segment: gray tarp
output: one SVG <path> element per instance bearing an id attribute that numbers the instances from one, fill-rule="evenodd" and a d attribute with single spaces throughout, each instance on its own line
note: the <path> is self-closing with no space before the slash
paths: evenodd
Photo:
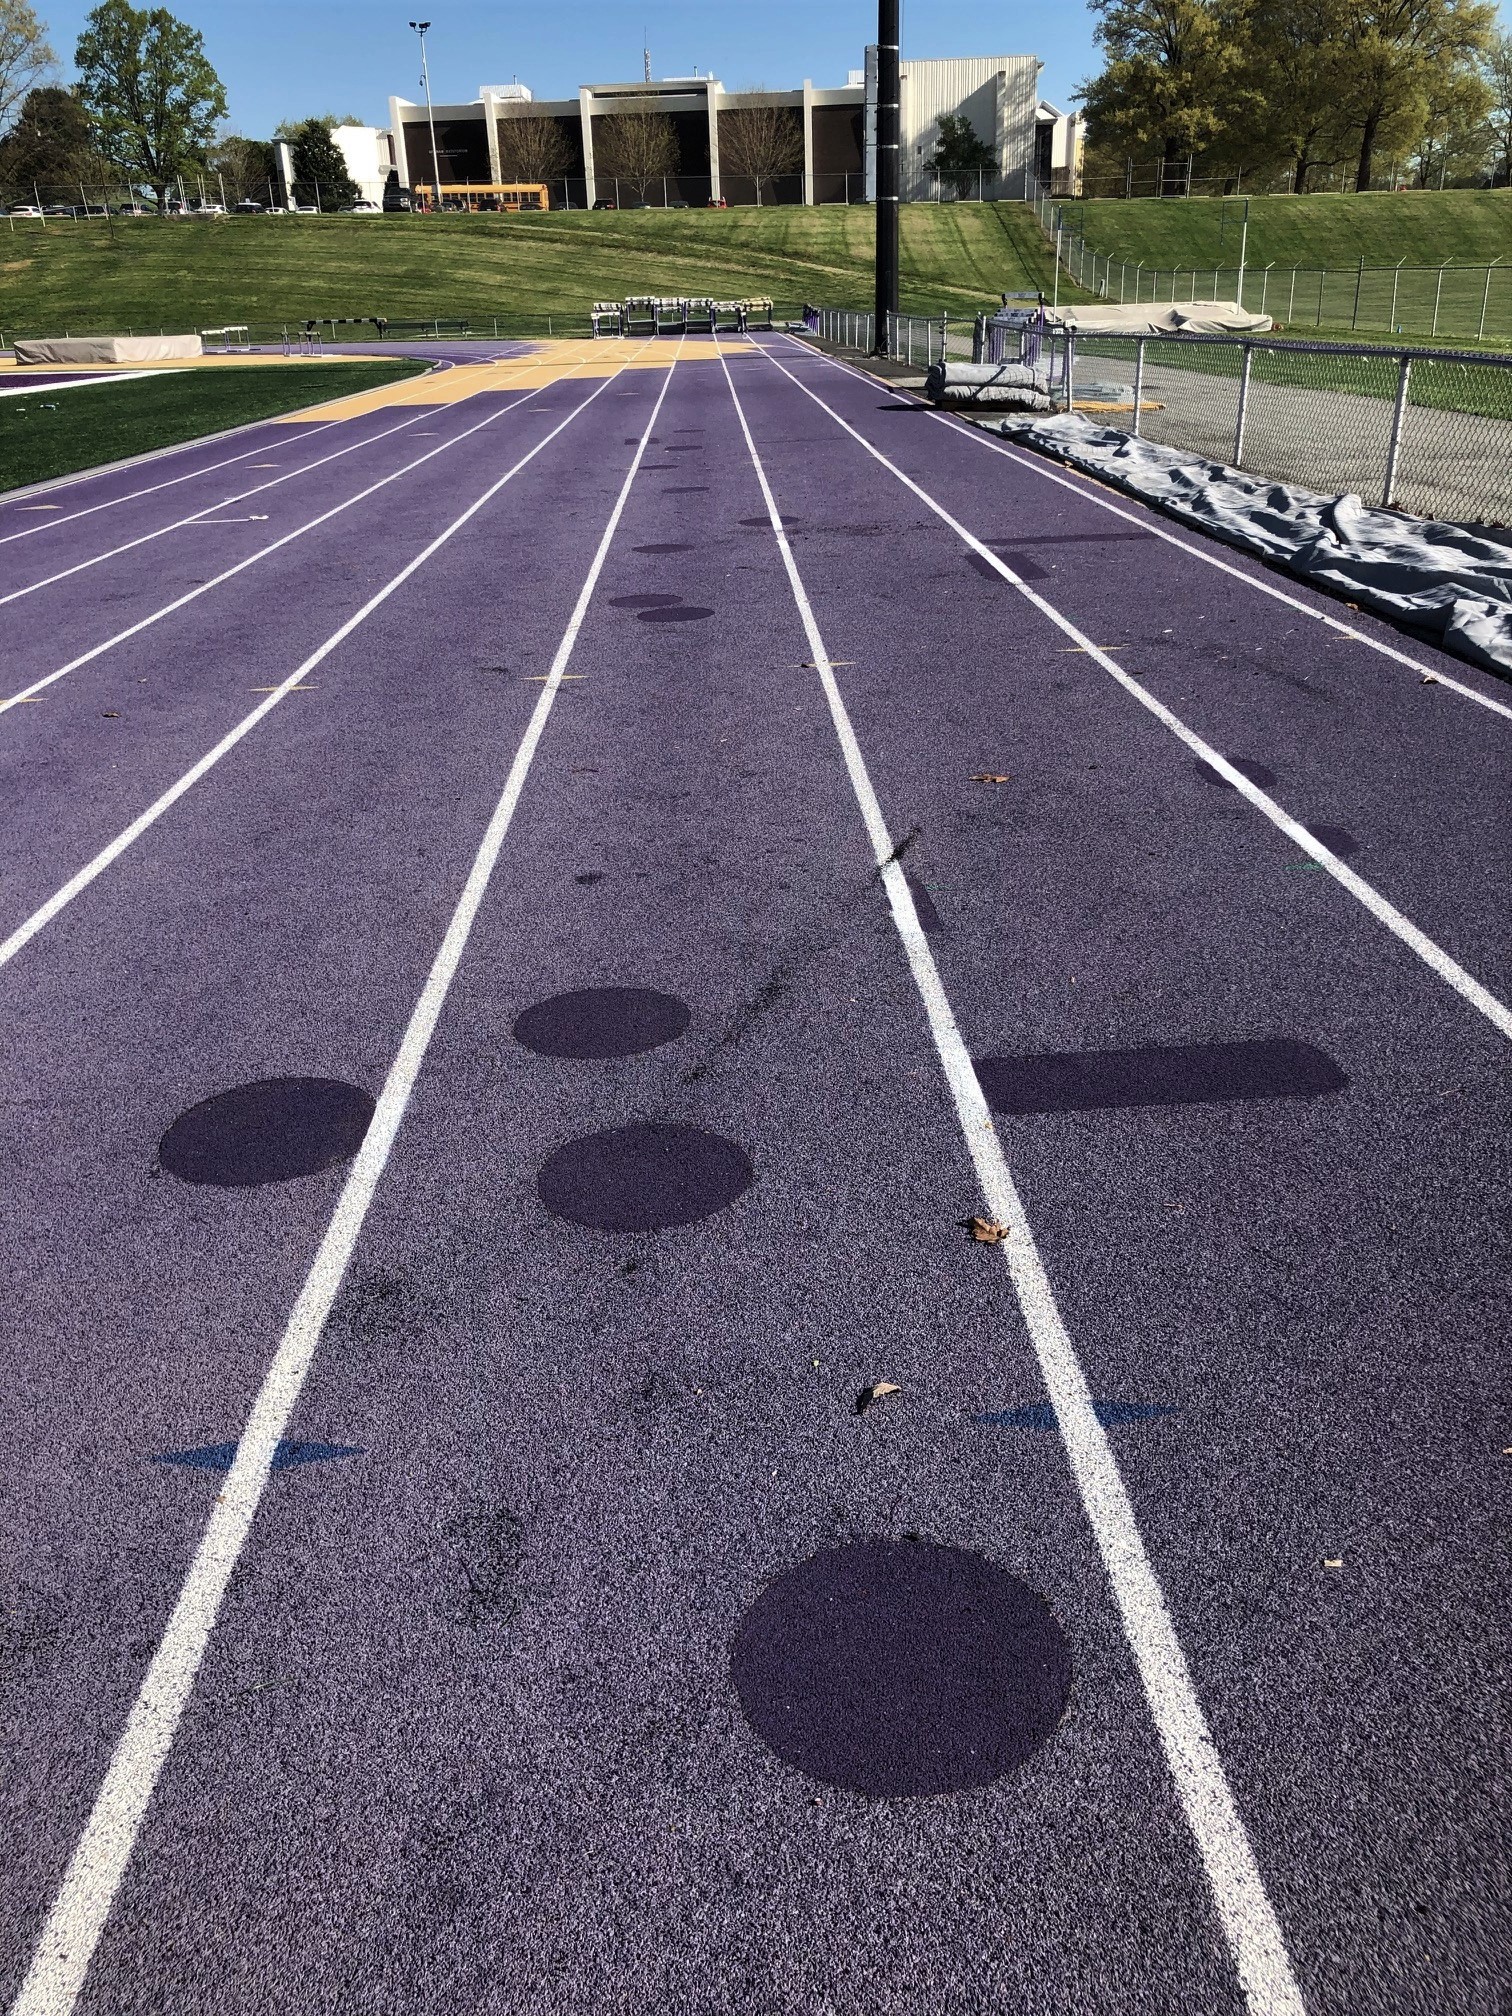
<path id="1" fill-rule="evenodd" d="M 17 340 L 14 346 L 16 364 L 130 364 L 147 363 L 202 356 L 203 342 L 198 334 L 149 337 L 114 336 Z"/>
<path id="2" fill-rule="evenodd" d="M 1046 309 L 1047 326 L 1068 328 L 1078 333 L 1128 336 L 1174 334 L 1243 334 L 1268 332 L 1273 326 L 1272 317 L 1242 309 L 1237 302 L 1213 301 L 1193 301 L 1169 303 L 1124 304 L 1099 302 Z"/>
<path id="3" fill-rule="evenodd" d="M 1366 504 L 1355 494 L 1328 496 L 1257 477 L 1071 414 L 1002 421 L 1003 435 L 1067 461 L 1234 544 L 1277 561 L 1298 576 L 1340 591 L 1359 603 L 1437 635 L 1448 649 L 1477 664 L 1512 672 L 1512 549 L 1455 524 L 1407 518 Z"/>
<path id="4" fill-rule="evenodd" d="M 1019 362 L 981 363 L 942 361 L 930 365 L 925 380 L 925 394 L 937 405 L 999 406 L 1022 412 L 1050 412 L 1049 379 L 1044 371 Z"/>

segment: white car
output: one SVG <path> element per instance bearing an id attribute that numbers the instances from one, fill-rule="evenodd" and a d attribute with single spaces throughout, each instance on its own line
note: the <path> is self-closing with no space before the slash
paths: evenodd
<path id="1" fill-rule="evenodd" d="M 362 215 L 382 215 L 382 204 L 367 200 L 361 200 L 347 208 L 343 214 Z"/>
<path id="2" fill-rule="evenodd" d="M 9 214 L 14 217 L 41 219 L 44 214 L 40 206 L 34 205 L 20 205 L 14 207 Z"/>

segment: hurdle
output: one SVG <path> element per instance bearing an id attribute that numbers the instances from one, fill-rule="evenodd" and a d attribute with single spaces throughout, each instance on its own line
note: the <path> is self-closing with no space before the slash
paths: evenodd
<path id="1" fill-rule="evenodd" d="M 626 333 L 625 320 L 625 310 L 622 304 L 614 302 L 594 302 L 591 311 L 592 336 L 596 339 L 602 336 L 620 336 Z"/>

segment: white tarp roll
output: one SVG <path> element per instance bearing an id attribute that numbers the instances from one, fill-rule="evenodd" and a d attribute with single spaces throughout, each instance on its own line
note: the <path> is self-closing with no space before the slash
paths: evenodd
<path id="1" fill-rule="evenodd" d="M 1354 493 L 1329 496 L 1257 477 L 1071 413 L 1000 422 L 1003 435 L 1064 460 L 1235 545 L 1275 560 L 1299 577 L 1344 593 L 1359 604 L 1427 631 L 1452 652 L 1483 667 L 1512 672 L 1512 547 L 1451 523 L 1416 519 L 1367 505 Z"/>
<path id="2" fill-rule="evenodd" d="M 1019 362 L 975 363 L 940 361 L 929 366 L 925 381 L 926 396 L 938 405 L 997 406 L 1023 412 L 1051 412 L 1048 375 L 1042 370 Z"/>
<path id="3" fill-rule="evenodd" d="M 1044 310 L 1047 328 L 1065 328 L 1077 333 L 1135 337 L 1143 335 L 1264 333 L 1274 328 L 1272 317 L 1242 309 L 1237 302 L 1195 301 L 1190 302 L 1127 304 L 1097 302 L 1080 305 L 1067 305 Z"/>
<path id="4" fill-rule="evenodd" d="M 199 334 L 133 337 L 117 336 L 17 340 L 13 346 L 17 365 L 142 364 L 203 356 L 203 343 Z"/>

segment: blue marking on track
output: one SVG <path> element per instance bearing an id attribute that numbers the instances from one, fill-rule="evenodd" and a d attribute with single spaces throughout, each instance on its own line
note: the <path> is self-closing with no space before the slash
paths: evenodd
<path id="1" fill-rule="evenodd" d="M 1022 1407 L 973 1417 L 977 1425 L 1053 1431 L 1058 1425 L 1054 1409 L 1048 1402 L 1038 1402 Z M 1094 1411 L 1100 1424 L 1109 1427 L 1171 1415 L 1178 1411 L 1173 1405 L 1110 1401 L 1094 1401 Z"/>
<path id="2" fill-rule="evenodd" d="M 281 1441 L 277 1444 L 271 1468 L 277 1471 L 312 1463 L 366 1454 L 363 1448 L 309 1441 Z M 155 1455 L 151 1460 L 158 1463 L 222 1472 L 230 1471 L 238 1445 L 232 1442 Z"/>

